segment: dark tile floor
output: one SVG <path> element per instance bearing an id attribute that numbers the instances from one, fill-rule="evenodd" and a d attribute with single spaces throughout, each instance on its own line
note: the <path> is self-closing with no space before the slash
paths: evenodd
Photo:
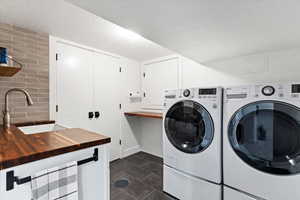
<path id="1" fill-rule="evenodd" d="M 173 200 L 175 199 L 167 195 L 162 192 L 163 170 L 163 162 L 161 158 L 142 152 L 138 153 L 130 156 L 123 159 L 117 160 L 110 164 L 111 176 L 111 186 L 110 184 L 111 192 L 111 200 Z M 128 186 L 121 188 L 115 186 L 115 182 L 119 180 L 128 180 Z"/>

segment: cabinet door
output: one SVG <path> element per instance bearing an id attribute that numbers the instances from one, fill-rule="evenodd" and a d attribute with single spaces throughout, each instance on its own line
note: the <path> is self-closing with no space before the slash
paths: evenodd
<path id="1" fill-rule="evenodd" d="M 91 63 L 91 52 L 75 47 L 63 44 L 57 43 L 57 49 L 59 57 L 57 64 L 57 97 L 58 111 L 56 120 L 58 124 L 68 127 L 81 128 L 89 129 L 89 125 L 88 112 L 92 110 L 91 108 L 92 102 L 92 83 L 91 72 L 92 68 Z"/>
<path id="2" fill-rule="evenodd" d="M 67 153 L 33 162 L 28 163 L 11 168 L 0 171 L 0 200 L 32 200 L 31 184 L 30 182 L 20 185 L 14 184 L 14 189 L 6 192 L 6 172 L 13 170 L 16 176 L 23 177 L 31 176 L 43 170 L 59 166 L 72 161 L 77 161 L 82 160 L 88 158 L 93 155 L 95 148 L 98 148 L 99 160 L 95 162 L 90 162 L 80 166 L 78 166 L 78 190 L 79 200 L 109 200 L 109 164 L 107 152 L 107 145 L 101 145 L 69 153 Z"/>
<path id="3" fill-rule="evenodd" d="M 179 58 L 174 58 L 172 59 L 166 60 L 148 64 L 144 64 L 142 68 L 143 77 L 142 80 L 142 85 L 144 93 L 143 104 L 143 108 L 154 108 L 161 109 L 163 105 L 163 94 L 166 89 L 177 89 L 179 81 L 179 72 L 178 74 L 179 66 Z"/>
<path id="4" fill-rule="evenodd" d="M 82 128 L 111 137 L 112 141 L 110 145 L 110 159 L 112 160 L 120 158 L 120 110 L 119 106 L 120 102 L 119 89 L 120 84 L 119 59 L 106 55 L 93 52 L 64 44 L 58 44 L 58 48 L 59 56 L 57 74 L 57 98 L 58 106 L 57 123 L 67 127 Z M 94 118 L 89 120 L 88 116 L 88 112 L 93 112 Z M 95 112 L 99 112 L 100 116 L 95 119 Z"/>
<path id="5" fill-rule="evenodd" d="M 94 87 L 93 94 L 93 107 L 94 111 L 98 111 L 101 115 L 93 121 L 93 128 L 95 132 L 101 133 L 107 136 L 111 137 L 110 152 L 110 160 L 114 160 L 120 158 L 120 131 L 121 122 L 120 109 L 120 84 L 119 59 L 109 56 L 101 54 L 95 53 L 94 52 L 92 61 L 93 61 L 93 82 Z"/>

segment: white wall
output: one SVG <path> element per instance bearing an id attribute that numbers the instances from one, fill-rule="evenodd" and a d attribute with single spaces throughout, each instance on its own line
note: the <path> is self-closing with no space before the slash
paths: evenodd
<path id="1" fill-rule="evenodd" d="M 126 117 L 122 112 L 127 112 L 139 110 L 140 106 L 140 101 L 137 99 L 130 99 L 128 95 L 132 92 L 140 92 L 141 88 L 140 75 L 140 63 L 132 60 L 127 59 L 123 59 L 122 62 L 123 63 L 121 76 L 122 82 L 121 94 L 122 98 L 121 124 L 122 146 L 122 157 L 125 157 L 134 153 L 140 151 L 140 147 L 141 127 L 140 118 L 134 117 Z"/>
<path id="2" fill-rule="evenodd" d="M 229 59 L 208 63 L 206 64 L 213 69 L 226 74 L 229 74 L 240 79 L 238 84 L 243 83 L 250 83 L 273 82 L 282 82 L 299 81 L 300 69 L 300 48 L 295 48 L 297 49 L 292 49 L 262 53 L 246 56 Z M 224 81 L 223 85 L 228 85 L 228 83 Z"/>
<path id="3" fill-rule="evenodd" d="M 224 86 L 222 87 L 255 83 L 300 81 L 300 48 L 298 49 L 294 49 L 272 52 L 263 53 L 218 61 L 206 64 L 207 66 L 199 64 L 187 58 L 181 57 L 180 82 L 180 88 L 199 87 Z M 162 120 L 141 119 L 141 139 L 140 141 L 141 149 L 147 152 L 160 156 L 162 156 Z"/>
<path id="4" fill-rule="evenodd" d="M 141 122 L 141 130 L 140 135 L 141 133 L 140 142 L 141 150 L 148 153 L 161 157 L 162 157 L 162 121 L 163 120 L 159 119 L 144 118 L 140 120 Z"/>

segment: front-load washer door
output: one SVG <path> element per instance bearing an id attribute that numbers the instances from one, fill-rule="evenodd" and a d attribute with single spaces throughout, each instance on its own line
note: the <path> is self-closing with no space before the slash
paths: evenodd
<path id="1" fill-rule="evenodd" d="M 228 135 L 229 141 L 236 154 L 245 162 L 254 168 L 263 172 L 278 175 L 288 175 L 300 173 L 300 112 L 299 108 L 287 103 L 276 101 L 258 101 L 247 105 L 238 110 L 231 119 L 228 128 Z"/>
<path id="2" fill-rule="evenodd" d="M 196 102 L 191 100 L 185 100 L 176 103 L 167 111 L 164 122 L 165 131 L 168 139 L 172 145 L 182 152 L 187 153 L 193 154 L 198 153 L 205 150 L 211 143 L 213 139 L 214 133 L 214 127 L 212 118 L 208 112 L 203 106 Z"/>

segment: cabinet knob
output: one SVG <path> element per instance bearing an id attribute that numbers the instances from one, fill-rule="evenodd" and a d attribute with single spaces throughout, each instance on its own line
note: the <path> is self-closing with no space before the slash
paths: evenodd
<path id="1" fill-rule="evenodd" d="M 95 118 L 99 118 L 100 117 L 100 113 L 101 112 L 97 111 L 95 113 Z"/>
<path id="2" fill-rule="evenodd" d="M 94 113 L 93 112 L 89 112 L 88 114 L 88 118 L 91 119 L 94 117 Z"/>

